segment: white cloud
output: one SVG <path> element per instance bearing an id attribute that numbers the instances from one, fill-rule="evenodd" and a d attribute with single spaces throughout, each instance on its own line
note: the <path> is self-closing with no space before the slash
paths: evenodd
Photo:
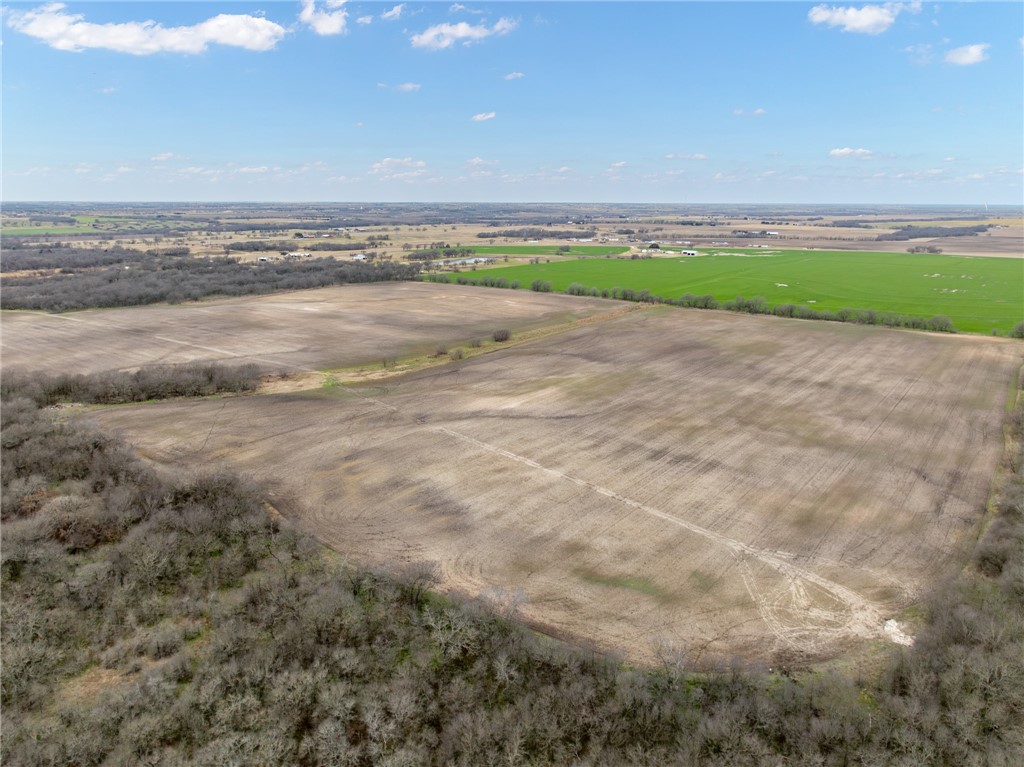
<path id="1" fill-rule="evenodd" d="M 390 170 L 396 168 L 407 167 L 422 168 L 426 166 L 425 161 L 415 160 L 411 157 L 401 158 L 397 158 L 387 157 L 371 166 L 371 173 L 378 173 Z"/>
<path id="2" fill-rule="evenodd" d="M 380 14 L 380 18 L 387 21 L 398 20 L 401 16 L 406 5 L 402 3 L 395 6 L 389 10 Z"/>
<path id="3" fill-rule="evenodd" d="M 372 23 L 374 17 L 371 15 L 356 17 L 356 23 L 363 25 L 367 25 Z M 335 177 L 338 178 L 347 178 L 345 177 Z"/>
<path id="4" fill-rule="evenodd" d="M 237 169 L 237 172 L 243 174 L 261 174 L 269 172 L 270 168 L 265 165 L 261 166 L 244 166 Z"/>
<path id="5" fill-rule="evenodd" d="M 767 114 L 767 110 L 761 107 L 759 107 L 749 112 L 740 108 L 733 110 L 733 114 L 737 116 L 762 116 Z"/>
<path id="6" fill-rule="evenodd" d="M 571 167 L 563 165 L 564 166 L 561 166 L 554 171 L 557 173 L 566 173 L 572 171 Z"/>
<path id="7" fill-rule="evenodd" d="M 122 174 L 135 172 L 135 168 L 129 166 L 123 165 L 118 167 L 116 171 L 118 174 Z"/>
<path id="8" fill-rule="evenodd" d="M 852 6 L 840 7 L 822 4 L 814 7 L 808 13 L 808 19 L 815 24 L 824 24 L 830 27 L 841 27 L 844 32 L 877 35 L 889 29 L 902 11 L 917 13 L 921 8 L 921 2 L 897 3 L 878 5 L 865 5 L 858 9 Z"/>
<path id="9" fill-rule="evenodd" d="M 473 116 L 470 120 L 479 122 L 494 119 L 496 116 L 496 112 L 492 112 L 480 113 Z"/>
<path id="10" fill-rule="evenodd" d="M 946 53 L 945 61 L 957 65 L 971 65 L 983 62 L 989 58 L 986 51 L 990 46 L 988 43 L 981 43 L 968 45 L 956 48 Z"/>
<path id="11" fill-rule="evenodd" d="M 930 63 L 933 59 L 933 47 L 931 44 L 924 43 L 907 46 L 902 51 L 910 55 L 911 61 L 918 64 L 925 64 Z"/>
<path id="12" fill-rule="evenodd" d="M 466 164 L 471 167 L 482 167 L 496 165 L 498 161 L 494 160 L 486 160 L 478 156 L 466 161 Z"/>
<path id="13" fill-rule="evenodd" d="M 382 180 L 410 180 L 421 176 L 427 173 L 426 162 L 421 160 L 416 160 L 411 157 L 399 158 L 387 157 L 371 166 L 370 174 L 376 176 Z"/>
<path id="14" fill-rule="evenodd" d="M 395 90 L 403 92 L 418 92 L 421 88 L 421 84 L 408 82 L 395 86 Z"/>
<path id="15" fill-rule="evenodd" d="M 118 91 L 117 87 L 110 86 L 102 88 L 99 92 L 106 95 L 112 94 Z"/>
<path id="16" fill-rule="evenodd" d="M 665 159 L 676 159 L 702 161 L 708 159 L 706 154 L 702 153 L 670 153 L 665 156 Z"/>
<path id="17" fill-rule="evenodd" d="M 411 40 L 413 47 L 425 48 L 429 50 L 441 50 L 449 48 L 458 42 L 468 45 L 491 36 L 501 36 L 514 30 L 518 26 L 516 21 L 502 17 L 490 28 L 486 24 L 472 25 L 466 22 L 460 22 L 456 24 L 443 23 L 432 26 L 420 33 L 412 36 Z"/>
<path id="18" fill-rule="evenodd" d="M 152 156 L 150 159 L 155 162 L 165 162 L 170 160 L 176 157 L 175 153 L 169 152 L 165 152 Z"/>
<path id="19" fill-rule="evenodd" d="M 874 151 L 864 148 L 858 148 L 844 147 L 831 149 L 828 154 L 830 157 L 839 158 L 846 158 L 867 159 L 874 156 Z"/>
<path id="20" fill-rule="evenodd" d="M 462 12 L 477 15 L 484 13 L 484 11 L 477 9 L 468 7 L 461 3 L 456 2 L 449 7 L 449 13 L 455 13 Z"/>
<path id="21" fill-rule="evenodd" d="M 327 0 L 325 7 L 332 10 L 322 10 L 317 7 L 315 0 L 303 0 L 299 20 L 310 27 L 319 36 L 330 36 L 346 33 L 347 11 L 342 7 L 345 0 Z"/>
<path id="22" fill-rule="evenodd" d="M 515 71 L 509 73 L 504 76 L 504 79 L 508 81 L 524 78 L 524 73 L 519 71 Z"/>
<path id="23" fill-rule="evenodd" d="M 136 55 L 147 55 L 163 52 L 194 54 L 201 53 L 212 43 L 255 51 L 265 51 L 274 48 L 287 32 L 283 27 L 266 19 L 248 15 L 220 14 L 192 26 L 165 27 L 154 21 L 112 23 L 98 24 L 84 21 L 84 15 L 64 12 L 66 7 L 63 3 L 50 3 L 28 11 L 17 11 L 8 13 L 8 27 L 42 41 L 56 49 L 75 52 L 91 49 L 103 49 Z"/>

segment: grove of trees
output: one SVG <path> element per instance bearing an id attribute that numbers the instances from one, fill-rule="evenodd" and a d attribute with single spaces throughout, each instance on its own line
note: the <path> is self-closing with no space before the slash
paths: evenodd
<path id="1" fill-rule="evenodd" d="M 166 251 L 152 250 L 144 252 L 118 249 L 108 251 L 30 246 L 4 251 L 4 261 L 8 268 L 13 264 L 25 269 L 49 269 L 57 272 L 5 278 L 0 303 L 3 308 L 63 311 L 95 307 L 112 307 L 193 300 L 213 295 L 234 296 L 321 287 L 341 284 L 416 279 L 421 268 L 417 265 L 385 261 L 377 263 L 342 261 L 329 257 L 247 264 L 231 257 L 194 258 L 188 255 L 187 249 Z"/>

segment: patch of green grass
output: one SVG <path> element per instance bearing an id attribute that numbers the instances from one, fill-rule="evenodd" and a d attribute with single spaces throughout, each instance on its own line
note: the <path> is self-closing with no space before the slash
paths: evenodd
<path id="1" fill-rule="evenodd" d="M 959 331 L 1005 334 L 1024 318 L 1024 261 L 1017 259 L 925 254 L 788 250 L 727 249 L 705 250 L 701 256 L 635 260 L 613 259 L 581 259 L 542 264 L 499 267 L 500 276 L 519 281 L 527 290 L 534 279 L 550 281 L 555 291 L 563 291 L 572 283 L 602 288 L 622 287 L 675 299 L 684 293 L 709 294 L 721 302 L 742 295 L 748 298 L 762 296 L 772 305 L 791 303 L 821 310 L 871 309 L 925 317 L 947 315 Z"/>
<path id="2" fill-rule="evenodd" d="M 588 570 L 578 572 L 582 580 L 589 583 L 636 591 L 661 600 L 668 599 L 669 595 L 660 587 L 646 579 L 626 576 L 603 576 Z"/>
<path id="3" fill-rule="evenodd" d="M 699 570 L 693 570 L 689 575 L 690 580 L 698 591 L 705 594 L 711 592 L 719 581 L 719 579 L 709 573 Z"/>

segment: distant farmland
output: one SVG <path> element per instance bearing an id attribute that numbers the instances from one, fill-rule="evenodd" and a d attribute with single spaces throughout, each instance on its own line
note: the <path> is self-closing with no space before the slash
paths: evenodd
<path id="1" fill-rule="evenodd" d="M 563 291 L 573 283 L 600 288 L 628 288 L 666 297 L 677 297 L 685 293 L 710 294 L 721 302 L 742 295 L 749 298 L 762 295 L 769 303 L 806 305 L 820 310 L 871 309 L 920 316 L 947 315 L 959 331 L 983 333 L 1007 332 L 1024 319 L 1024 260 L 927 254 L 770 250 L 721 249 L 704 252 L 701 256 L 636 260 L 610 259 L 586 259 L 540 264 L 503 267 L 496 273 L 527 288 L 533 280 L 549 281 L 554 291 Z"/>
<path id="2" fill-rule="evenodd" d="M 601 257 L 611 255 L 617 255 L 628 252 L 629 248 L 624 246 L 588 245 L 496 245 L 480 246 L 472 245 L 472 250 L 478 255 L 484 256 L 501 255 L 532 256 L 558 256 Z M 567 251 L 559 252 L 562 247 L 568 247 Z"/>

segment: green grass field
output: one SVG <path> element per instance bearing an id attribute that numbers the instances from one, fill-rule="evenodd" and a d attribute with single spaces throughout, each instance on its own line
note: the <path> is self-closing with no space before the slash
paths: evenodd
<path id="1" fill-rule="evenodd" d="M 821 309 L 872 309 L 926 317 L 947 315 L 959 331 L 980 333 L 1007 332 L 1024 319 L 1024 259 L 992 258 L 923 254 L 773 250 L 743 250 L 733 248 L 704 251 L 701 256 L 627 260 L 610 258 L 569 260 L 544 264 L 501 267 L 488 273 L 518 281 L 527 290 L 534 279 L 550 281 L 554 291 L 563 291 L 574 282 L 587 287 L 645 289 L 655 295 L 675 298 L 685 293 L 713 295 L 717 300 L 761 296 L 774 305 L 790 303 Z"/>
<path id="2" fill-rule="evenodd" d="M 628 251 L 629 247 L 599 245 L 595 246 L 587 245 L 571 245 L 569 252 L 561 253 L 557 252 L 561 246 L 557 245 L 490 245 L 484 246 L 466 245 L 475 251 L 477 255 L 485 256 L 500 255 L 538 256 L 599 257 L 610 255 L 617 255 Z"/>

